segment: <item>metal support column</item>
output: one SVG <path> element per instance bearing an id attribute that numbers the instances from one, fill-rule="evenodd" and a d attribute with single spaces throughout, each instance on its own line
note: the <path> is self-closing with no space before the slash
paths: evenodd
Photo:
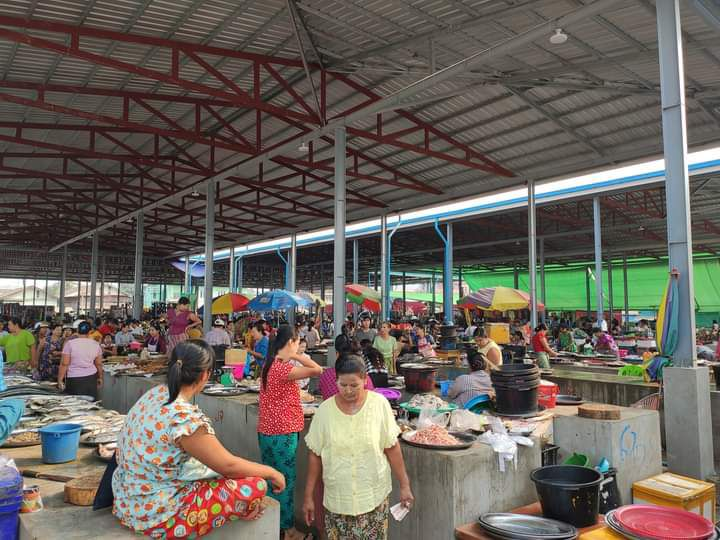
<path id="1" fill-rule="evenodd" d="M 203 328 L 204 332 L 209 332 L 212 327 L 212 310 L 213 288 L 213 270 L 215 214 L 215 198 L 216 188 L 214 182 L 210 182 L 206 185 L 205 248 L 204 301 L 203 318 Z"/>
<path id="2" fill-rule="evenodd" d="M 463 278 L 462 273 L 463 269 L 462 265 L 459 265 L 458 270 L 458 302 L 463 296 Z"/>
<path id="3" fill-rule="evenodd" d="M 192 286 L 192 276 L 191 271 L 192 273 L 190 262 L 190 255 L 188 254 L 185 259 L 185 268 L 184 285 L 184 289 L 183 293 L 189 296 L 191 292 Z"/>
<path id="4" fill-rule="evenodd" d="M 142 282 L 143 264 L 144 242 L 144 215 L 142 212 L 137 215 L 136 222 L 135 255 L 134 285 L 133 302 L 133 318 L 138 320 L 142 317 L 143 307 L 143 293 Z"/>
<path id="5" fill-rule="evenodd" d="M 244 282 L 244 261 L 242 255 L 237 257 L 236 264 L 237 270 L 237 275 L 236 282 L 237 292 L 242 293 Z"/>
<path id="6" fill-rule="evenodd" d="M 588 265 L 585 270 L 586 292 L 586 316 L 589 318 L 591 315 L 591 296 L 590 273 L 591 271 Z"/>
<path id="7" fill-rule="evenodd" d="M 232 293 L 236 292 L 236 284 L 235 261 L 235 248 L 231 246 L 229 256 L 229 292 Z"/>
<path id="8" fill-rule="evenodd" d="M 92 238 L 91 264 L 90 271 L 90 298 L 89 315 L 93 320 L 97 314 L 97 305 L 96 301 L 98 268 L 99 264 L 99 239 L 100 233 L 96 232 Z"/>
<path id="9" fill-rule="evenodd" d="M 600 201 L 599 197 L 593 197 L 593 215 L 594 237 L 595 271 L 596 307 L 596 317 L 598 326 L 601 326 L 604 316 L 604 308 L 602 266 L 602 248 L 601 225 L 601 214 Z"/>
<path id="10" fill-rule="evenodd" d="M 46 259 L 46 272 L 44 292 L 43 311 L 43 320 L 47 318 L 47 301 L 48 297 L 49 275 L 49 265 Z"/>
<path id="11" fill-rule="evenodd" d="M 63 249 L 62 260 L 61 275 L 59 293 L 59 308 L 61 319 L 64 317 L 65 311 L 65 295 L 66 291 L 67 269 L 67 255 L 68 253 L 67 246 L 64 246 Z"/>
<path id="12" fill-rule="evenodd" d="M 445 236 L 441 231 L 437 219 L 435 222 L 435 230 L 445 245 L 444 252 L 443 279 L 443 304 L 444 320 L 445 324 L 454 324 L 452 311 L 453 301 L 453 286 L 452 263 L 453 239 L 452 224 L 448 222 Z"/>
<path id="13" fill-rule="evenodd" d="M 613 289 L 612 261 L 612 256 L 609 252 L 607 257 L 608 291 L 608 299 L 609 325 L 609 329 L 611 329 L 614 316 Z"/>
<path id="14" fill-rule="evenodd" d="M 292 292 L 296 292 L 297 251 L 297 238 L 296 233 L 291 233 L 291 245 L 289 253 L 289 270 L 288 289 Z M 295 325 L 295 310 L 292 309 L 287 312 L 288 324 Z"/>
<path id="15" fill-rule="evenodd" d="M 544 238 L 539 238 L 539 257 L 540 279 L 540 301 L 545 307 L 546 301 L 546 294 L 545 271 L 545 257 L 544 242 Z M 545 308 L 543 312 L 542 319 L 544 322 L 546 319 L 546 312 L 547 308 Z"/>
<path id="16" fill-rule="evenodd" d="M 333 316 L 335 335 L 340 335 L 345 315 L 345 249 L 346 245 L 345 232 L 346 206 L 346 180 L 345 176 L 346 162 L 346 131 L 344 127 L 335 128 L 334 157 L 334 235 L 333 296 Z"/>
<path id="17" fill-rule="evenodd" d="M 434 270 L 431 276 L 431 292 L 432 296 L 431 311 L 432 316 L 434 317 L 436 312 L 436 275 Z"/>
<path id="18" fill-rule="evenodd" d="M 512 286 L 516 289 L 519 289 L 519 266 L 516 264 L 514 264 L 513 271 L 513 281 L 514 285 Z"/>
<path id="19" fill-rule="evenodd" d="M 100 281 L 99 310 L 101 314 L 103 312 L 104 302 L 104 290 L 105 282 L 106 262 L 106 258 L 104 255 L 100 257 L 100 269 L 101 267 L 100 276 Z"/>
<path id="20" fill-rule="evenodd" d="M 530 313 L 531 325 L 533 329 L 537 327 L 538 323 L 536 272 L 536 263 L 537 259 L 536 252 L 536 211 L 535 188 L 534 180 L 528 180 L 528 240 L 529 244 L 528 249 L 529 260 L 528 267 L 529 280 L 528 280 L 531 305 Z"/>
<path id="21" fill-rule="evenodd" d="M 406 273 L 404 270 L 402 273 L 402 306 L 403 312 L 402 316 L 405 317 L 406 312 L 407 312 L 406 297 Z"/>
<path id="22" fill-rule="evenodd" d="M 387 215 L 381 215 L 381 225 L 380 242 L 381 246 L 380 253 L 380 281 L 381 285 L 380 289 L 381 295 L 381 312 L 380 317 L 383 321 L 388 319 L 389 309 L 386 298 L 389 297 L 389 291 L 386 290 L 389 281 L 387 273 Z M 378 281 L 376 277 L 376 288 L 377 290 Z"/>
<path id="23" fill-rule="evenodd" d="M 353 279 L 353 283 L 359 284 L 359 244 L 358 240 L 353 240 L 353 259 L 352 263 Z M 354 303 L 353 308 L 354 315 L 356 320 L 360 310 L 358 305 Z"/>
<path id="24" fill-rule="evenodd" d="M 82 293 L 81 286 L 82 284 L 81 279 L 78 279 L 78 289 L 77 306 L 76 317 L 79 316 L 81 307 L 81 291 Z"/>
<path id="25" fill-rule="evenodd" d="M 623 254 L 623 272 L 624 312 L 624 322 L 626 329 L 629 319 L 629 300 L 628 277 L 628 273 L 627 256 Z"/>
<path id="26" fill-rule="evenodd" d="M 668 468 L 674 472 L 695 478 L 706 479 L 714 474 L 714 465 L 709 374 L 707 367 L 696 367 L 696 351 L 695 302 L 694 297 L 691 216 L 687 154 L 687 138 L 685 92 L 680 6 L 679 0 L 656 0 L 663 136 L 669 270 L 676 275 L 678 290 L 677 346 L 672 356 L 674 367 L 665 368 L 663 375 L 665 386 L 665 415 Z"/>

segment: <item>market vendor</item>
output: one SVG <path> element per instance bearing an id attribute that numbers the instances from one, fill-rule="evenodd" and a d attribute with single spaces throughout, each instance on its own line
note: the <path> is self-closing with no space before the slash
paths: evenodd
<path id="1" fill-rule="evenodd" d="M 435 342 L 432 336 L 428 335 L 422 325 L 417 325 L 415 329 L 415 343 L 419 354 L 426 358 L 435 356 L 434 346 Z"/>
<path id="2" fill-rule="evenodd" d="M 457 377 L 448 392 L 448 398 L 460 408 L 464 407 L 467 402 L 480 395 L 494 395 L 494 390 L 489 373 L 487 358 L 483 353 L 477 352 L 471 352 L 468 357 L 468 362 L 471 372 Z"/>
<path id="3" fill-rule="evenodd" d="M 547 338 L 547 328 L 545 324 L 541 323 L 535 328 L 535 332 L 531 340 L 531 345 L 533 350 L 536 354 L 536 363 L 540 369 L 549 369 L 550 367 L 549 358 L 553 358 L 557 357 L 557 352 L 552 349 L 549 344 Z"/>
<path id="4" fill-rule="evenodd" d="M 383 396 L 365 389 L 366 377 L 364 360 L 356 355 L 347 355 L 336 367 L 336 385 L 339 391 L 334 397 L 323 402 L 316 412 L 305 440 L 308 448 L 308 469 L 303 508 L 306 524 L 311 526 L 324 508 L 325 531 L 328 539 L 358 540 L 371 539 L 382 540 L 387 538 L 390 502 L 389 497 L 392 490 L 391 472 L 398 481 L 400 502 L 406 509 L 411 509 L 414 501 L 398 437 L 400 432 L 388 401 Z M 316 487 L 322 478 L 323 486 L 322 508 L 317 507 L 315 500 Z"/>
<path id="5" fill-rule="evenodd" d="M 218 318 L 214 321 L 212 329 L 205 334 L 205 341 L 211 346 L 224 346 L 230 348 L 232 344 L 229 333 L 227 332 L 225 322 L 223 319 Z"/>
<path id="6" fill-rule="evenodd" d="M 253 365 L 258 367 L 257 372 L 261 369 L 265 362 L 268 354 L 269 344 L 269 339 L 265 332 L 266 326 L 265 321 L 261 320 L 254 323 L 250 329 L 251 337 L 254 343 L 253 350 L 249 350 L 250 361 L 246 363 L 244 370 L 244 376 L 251 376 L 253 373 Z"/>
<path id="7" fill-rule="evenodd" d="M 369 313 L 365 312 L 360 315 L 360 323 L 359 328 L 356 329 L 355 334 L 355 339 L 360 343 L 364 340 L 369 340 L 370 343 L 372 343 L 377 335 L 377 330 L 371 327 L 371 317 Z"/>
<path id="8" fill-rule="evenodd" d="M 648 321 L 645 319 L 641 319 L 638 323 L 635 329 L 635 337 L 642 339 L 653 339 L 654 335 L 652 330 L 649 325 Z"/>
<path id="9" fill-rule="evenodd" d="M 117 333 L 115 337 L 115 344 L 120 348 L 127 348 L 134 340 L 131 330 L 130 326 L 125 322 L 123 322 L 120 332 Z"/>
<path id="10" fill-rule="evenodd" d="M 117 346 L 114 344 L 112 336 L 108 334 L 104 336 L 102 341 L 100 345 L 103 353 L 103 357 L 106 358 L 112 356 L 117 356 Z"/>
<path id="11" fill-rule="evenodd" d="M 613 337 L 606 331 L 605 331 L 600 327 L 595 327 L 593 330 L 594 339 L 593 340 L 593 346 L 596 353 L 602 354 L 615 355 L 619 360 L 619 349 Z"/>
<path id="12" fill-rule="evenodd" d="M 396 339 L 390 335 L 391 325 L 389 322 L 383 322 L 380 327 L 380 331 L 373 341 L 373 347 L 380 351 L 383 355 L 388 373 L 392 375 L 396 374 L 396 366 L 395 364 L 398 356 L 399 348 Z"/>
<path id="13" fill-rule="evenodd" d="M 577 352 L 577 346 L 574 339 L 574 334 L 566 323 L 562 323 L 560 326 L 560 330 L 558 338 L 558 350 L 561 351 L 571 352 L 573 353 Z"/>
<path id="14" fill-rule="evenodd" d="M 167 340 L 167 350 L 168 354 L 172 354 L 172 349 L 179 343 L 189 338 L 189 332 L 202 324 L 202 322 L 196 314 L 190 310 L 190 300 L 186 297 L 180 297 L 176 307 L 168 309 L 167 314 L 167 320 L 169 324 Z"/>
<path id="15" fill-rule="evenodd" d="M 6 364 L 18 369 L 28 370 L 33 359 L 36 358 L 36 346 L 35 339 L 31 332 L 22 328 L 22 321 L 17 317 L 11 317 L 8 321 L 8 334 L 0 336 L 0 347 L 4 347 L 4 360 Z"/>
<path id="16" fill-rule="evenodd" d="M 149 352 L 155 352 L 161 354 L 167 354 L 167 345 L 165 340 L 160 331 L 160 327 L 154 324 L 149 327 L 148 332 L 148 338 L 145 344 Z"/>
<path id="17" fill-rule="evenodd" d="M 179 343 L 174 349 L 170 359 L 167 385 L 159 385 L 146 392 L 130 410 L 118 439 L 117 466 L 112 482 L 114 498 L 113 513 L 126 526 L 139 533 L 155 538 L 198 538 L 233 520 L 250 520 L 258 518 L 262 511 L 262 500 L 268 490 L 267 481 L 271 481 L 275 492 L 283 492 L 286 480 L 277 470 L 233 455 L 216 438 L 210 421 L 193 402 L 208 381 L 214 365 L 213 351 L 204 341 L 190 340 Z"/>
<path id="18" fill-rule="evenodd" d="M 474 340 L 477 347 L 477 351 L 485 357 L 488 371 L 499 369 L 503 362 L 502 357 L 502 352 L 498 344 L 488 336 L 486 328 L 483 326 L 479 326 L 475 331 L 474 336 Z"/>
<path id="19" fill-rule="evenodd" d="M 85 395 L 92 396 L 96 401 L 98 398 L 98 389 L 103 386 L 102 350 L 99 344 L 94 340 L 88 337 L 90 330 L 90 322 L 82 321 L 78 327 L 78 337 L 64 344 L 62 352 L 62 360 L 58 372 L 58 388 L 68 394 L 75 395 Z"/>

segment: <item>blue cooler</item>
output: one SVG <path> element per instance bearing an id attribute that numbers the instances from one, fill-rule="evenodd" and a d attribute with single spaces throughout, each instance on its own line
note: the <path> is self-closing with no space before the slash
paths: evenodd
<path id="1" fill-rule="evenodd" d="M 6 466 L 0 469 L 0 538 L 4 540 L 18 540 L 18 535 L 19 513 L 23 497 L 23 480 L 17 470 L 11 467 Z"/>

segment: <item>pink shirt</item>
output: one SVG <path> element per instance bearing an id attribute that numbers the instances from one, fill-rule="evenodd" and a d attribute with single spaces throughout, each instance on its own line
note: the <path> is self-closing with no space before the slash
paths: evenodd
<path id="1" fill-rule="evenodd" d="M 168 331 L 168 335 L 179 335 L 184 333 L 188 324 L 190 312 L 189 310 L 181 311 L 170 308 L 168 309 L 167 318 L 170 325 Z"/>
<path id="2" fill-rule="evenodd" d="M 95 340 L 85 337 L 78 337 L 78 338 L 67 341 L 63 348 L 62 354 L 70 356 L 70 363 L 67 374 L 68 378 L 84 377 L 96 374 L 97 372 L 94 362 L 97 357 L 102 355 L 102 351 L 99 344 Z"/>

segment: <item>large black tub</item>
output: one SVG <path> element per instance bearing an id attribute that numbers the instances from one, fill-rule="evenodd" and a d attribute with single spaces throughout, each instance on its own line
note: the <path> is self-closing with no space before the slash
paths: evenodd
<path id="1" fill-rule="evenodd" d="M 531 476 L 536 488 L 544 516 L 571 524 L 579 528 L 596 524 L 599 512 L 599 493 L 603 475 L 596 470 L 584 467 L 569 465 L 557 465 L 538 468 L 531 472 Z"/>

